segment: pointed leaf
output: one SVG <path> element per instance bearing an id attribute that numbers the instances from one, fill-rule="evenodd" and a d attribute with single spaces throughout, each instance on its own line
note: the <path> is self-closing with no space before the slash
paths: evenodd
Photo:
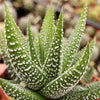
<path id="1" fill-rule="evenodd" d="M 77 51 L 80 41 L 80 39 L 84 30 L 86 21 L 86 17 L 87 13 L 86 15 L 87 11 L 87 4 L 85 4 L 83 10 L 81 17 L 78 24 L 77 24 L 73 33 L 69 38 L 69 39 L 65 45 L 63 49 L 64 49 L 63 52 L 62 58 L 63 56 L 61 67 L 61 72 L 59 73 L 62 73 L 66 71 L 67 69 L 71 67 L 71 64 L 73 60 L 74 56 L 74 55 Z"/>
<path id="2" fill-rule="evenodd" d="M 37 90 L 41 88 L 44 84 L 46 84 L 47 79 L 46 78 L 45 73 L 41 70 L 43 69 L 38 68 L 40 67 L 38 66 L 34 63 L 33 62 L 31 58 L 30 53 L 27 52 L 25 46 L 24 48 L 25 44 L 24 46 L 22 40 L 24 39 L 20 37 L 19 36 L 19 31 L 17 31 L 17 27 L 16 29 L 14 22 L 11 20 L 13 20 L 11 15 L 9 11 L 8 10 L 7 6 L 5 5 L 6 12 L 5 25 L 6 37 L 7 41 L 8 51 L 10 55 L 11 60 L 15 70 L 18 76 L 20 77 L 21 81 L 25 81 L 24 82 L 27 86 L 28 87 L 32 89 Z"/>
<path id="3" fill-rule="evenodd" d="M 91 80 L 94 73 L 94 67 L 92 67 L 88 69 L 84 75 L 82 79 L 85 83 L 89 83 Z"/>
<path id="4" fill-rule="evenodd" d="M 0 78 L 0 85 L 3 90 L 7 93 L 7 95 L 12 97 L 17 100 L 45 100 L 43 97 L 36 93 L 30 90 L 24 88 L 17 84 L 10 83 L 9 81 L 5 80 Z"/>
<path id="5" fill-rule="evenodd" d="M 54 35 L 55 35 L 53 39 L 53 41 L 50 48 L 49 53 L 45 61 L 44 65 L 44 69 L 49 79 L 50 80 L 51 80 L 55 79 L 58 75 L 59 68 L 60 62 L 60 57 L 61 53 L 60 50 L 61 52 L 61 47 L 63 35 L 63 12 L 61 11 L 59 18 L 57 27 L 56 31 Z"/>
<path id="6" fill-rule="evenodd" d="M 54 15 L 52 7 L 49 9 L 48 9 L 45 17 L 43 23 L 41 33 L 39 37 L 39 41 L 40 45 L 39 43 L 40 51 L 40 59 L 42 64 L 43 64 L 45 60 L 48 53 L 48 51 L 52 42 L 52 38 L 53 38 L 55 32 L 54 21 Z"/>
<path id="7" fill-rule="evenodd" d="M 20 81 L 20 80 L 17 75 L 14 69 L 13 68 L 12 61 L 11 63 L 9 52 L 8 53 L 7 41 L 4 33 L 3 32 L 1 38 L 2 36 L 2 43 L 0 45 L 1 50 L 4 61 L 7 66 L 7 67 L 12 79 L 16 81 Z"/>
<path id="8" fill-rule="evenodd" d="M 72 62 L 71 66 L 73 66 L 80 58 L 83 54 L 85 50 L 86 47 L 80 51 L 79 52 L 75 54 L 74 60 Z M 90 56 L 89 58 L 91 58 L 91 55 L 92 55 L 94 47 L 96 42 L 96 38 L 94 38 L 90 43 L 90 52 L 89 56 Z"/>
<path id="9" fill-rule="evenodd" d="M 87 88 L 81 86 L 77 86 L 73 88 L 73 89 L 60 99 L 61 100 L 87 100 L 89 92 L 91 91 L 89 90 L 91 89 Z"/>
<path id="10" fill-rule="evenodd" d="M 33 40 L 34 38 L 33 42 L 36 52 L 38 58 L 40 61 L 40 52 L 39 48 L 40 50 L 39 43 L 39 34 L 35 33 L 34 32 Z M 41 61 L 40 62 L 41 64 Z"/>
<path id="11" fill-rule="evenodd" d="M 9 18 L 7 25 L 8 27 L 8 24 L 12 24 L 14 26 L 10 28 L 12 29 L 10 30 L 16 30 L 16 33 L 18 37 L 20 40 L 20 41 L 24 48 L 27 52 L 29 55 L 29 47 L 26 40 L 24 36 L 20 30 L 19 27 L 18 28 L 13 18 L 12 17 L 12 16 L 8 10 L 8 8 L 5 3 L 5 11 L 7 15 Z M 6 31 L 10 32 L 9 29 Z M 10 36 L 9 38 L 11 38 Z M 5 19 L 5 21 L 6 21 L 6 20 Z"/>
<path id="12" fill-rule="evenodd" d="M 63 96 L 67 93 L 77 84 L 84 74 L 85 70 L 86 72 L 89 56 L 89 48 L 88 45 L 84 53 L 84 54 L 80 60 L 72 67 L 67 71 L 62 74 L 62 75 L 58 77 L 54 80 L 47 84 L 41 91 L 42 94 L 49 98 L 56 99 L 62 96 Z"/>
<path id="13" fill-rule="evenodd" d="M 33 42 L 33 39 L 30 27 L 30 23 L 28 21 L 28 32 L 29 44 L 30 51 L 31 57 L 33 61 L 37 66 L 38 64 L 38 67 L 41 67 L 41 65 L 36 52 Z"/>
<path id="14" fill-rule="evenodd" d="M 95 100 L 99 98 L 100 98 L 100 81 L 96 82 L 89 84 L 88 88 L 89 87 L 90 88 L 90 92 L 87 100 Z"/>
<path id="15" fill-rule="evenodd" d="M 89 57 L 90 59 L 93 53 L 94 48 L 96 43 L 96 36 L 90 43 L 90 57 Z"/>
<path id="16" fill-rule="evenodd" d="M 87 86 L 83 87 L 82 86 L 78 86 L 74 87 L 71 91 L 61 98 L 60 100 L 95 100 L 99 98 L 100 96 L 100 82 L 94 82 L 96 83 L 92 83 Z"/>

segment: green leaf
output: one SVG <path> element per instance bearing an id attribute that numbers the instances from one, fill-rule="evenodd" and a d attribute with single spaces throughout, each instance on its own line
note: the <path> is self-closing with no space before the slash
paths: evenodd
<path id="1" fill-rule="evenodd" d="M 6 5 L 5 3 L 5 11 L 8 18 L 9 16 L 8 20 L 9 18 L 7 25 L 11 23 L 13 26 L 12 28 L 11 26 L 11 30 L 16 30 L 16 33 L 18 37 L 19 38 L 21 43 L 29 55 L 29 47 L 26 40 L 24 36 L 20 30 L 19 27 L 18 28 L 13 18 L 12 17 L 12 16 L 9 11 L 7 6 Z M 8 31 L 7 29 L 8 33 L 10 32 L 9 28 Z M 5 21 L 6 21 L 6 20 L 5 19 Z M 10 37 L 9 36 L 9 38 L 10 38 Z"/>
<path id="2" fill-rule="evenodd" d="M 71 64 L 72 67 L 79 59 L 80 59 L 83 54 L 85 50 L 85 48 L 83 49 L 77 53 L 75 55 L 74 59 Z"/>
<path id="3" fill-rule="evenodd" d="M 23 81 L 27 86 L 28 87 L 32 89 L 37 90 L 41 88 L 42 86 L 46 84 L 47 79 L 45 75 L 45 74 L 42 69 L 41 69 L 34 63 L 33 62 L 30 55 L 30 52 L 27 52 L 26 48 L 23 41 L 26 41 L 22 39 L 24 39 L 24 38 L 18 35 L 21 35 L 21 33 L 19 33 L 17 26 L 17 24 L 15 28 L 15 23 L 9 11 L 8 10 L 7 6 L 5 5 L 6 12 L 5 23 L 6 38 L 7 40 L 8 51 L 10 55 L 11 60 L 15 70 L 18 76 L 20 77 L 21 81 Z"/>
<path id="4" fill-rule="evenodd" d="M 3 32 L 1 38 L 2 36 L 2 43 L 0 45 L 1 50 L 4 61 L 7 66 L 7 67 L 12 79 L 15 81 L 20 81 L 20 80 L 16 74 L 15 70 L 14 69 L 11 61 L 10 58 L 9 51 L 8 53 L 7 41 L 4 33 Z"/>
<path id="5" fill-rule="evenodd" d="M 55 31 L 54 20 L 54 15 L 52 7 L 49 9 L 48 9 L 45 17 L 43 23 L 41 33 L 39 37 L 39 44 L 40 50 L 39 48 L 40 52 L 40 59 L 42 64 L 44 64 L 44 62 L 46 58 L 50 47 L 52 42 L 52 40 L 54 36 Z"/>
<path id="6" fill-rule="evenodd" d="M 71 64 L 74 58 L 75 53 L 76 53 L 79 46 L 80 40 L 85 27 L 87 11 L 87 4 L 85 4 L 83 10 L 81 17 L 78 24 L 77 24 L 73 33 L 69 38 L 63 49 L 65 49 L 63 51 L 62 58 L 63 56 L 61 63 L 62 61 L 61 68 L 61 72 L 59 73 L 63 73 L 64 72 L 71 67 Z"/>
<path id="7" fill-rule="evenodd" d="M 17 100 L 45 100 L 43 97 L 36 93 L 30 90 L 24 88 L 17 84 L 10 83 L 9 81 L 5 80 L 0 78 L 0 84 L 1 88 L 5 91 L 6 94 L 7 92 L 7 95 L 12 97 Z"/>
<path id="8" fill-rule="evenodd" d="M 96 36 L 90 43 L 90 57 L 89 57 L 90 59 L 93 53 L 94 47 L 96 43 Z"/>
<path id="9" fill-rule="evenodd" d="M 56 99 L 60 97 L 65 95 L 67 93 L 74 87 L 76 86 L 76 85 L 82 77 L 84 74 L 87 68 L 88 61 L 89 57 L 89 47 L 88 45 L 84 53 L 79 61 L 72 67 L 68 70 L 64 72 L 61 76 L 57 77 L 57 78 L 46 85 L 41 91 L 42 94 L 49 98 Z"/>
<path id="10" fill-rule="evenodd" d="M 38 59 L 40 60 L 40 49 L 39 44 L 40 46 L 39 41 L 39 34 L 35 33 L 34 32 L 33 40 L 34 38 L 33 42 L 36 52 Z M 40 62 L 41 64 L 41 61 L 39 61 Z"/>
<path id="11" fill-rule="evenodd" d="M 95 100 L 99 98 L 100 98 L 100 82 L 95 82 L 88 85 L 89 86 L 81 87 L 83 86 L 78 86 L 74 87 L 71 91 L 61 98 L 60 100 Z"/>
<path id="12" fill-rule="evenodd" d="M 73 89 L 60 99 L 61 100 L 87 100 L 89 92 L 90 92 L 90 89 L 85 87 L 79 86 L 74 87 Z"/>
<path id="13" fill-rule="evenodd" d="M 28 21 L 28 36 L 29 40 L 28 38 L 29 42 L 29 45 L 31 57 L 33 61 L 37 66 L 42 68 L 42 67 L 37 55 L 33 42 L 33 39 L 30 27 L 30 23 Z"/>
<path id="14" fill-rule="evenodd" d="M 61 49 L 63 34 L 63 13 L 61 10 L 61 14 L 60 12 L 57 28 L 56 31 L 54 35 L 55 35 L 53 39 L 53 41 L 50 48 L 49 53 L 45 61 L 44 66 L 44 71 L 46 72 L 47 76 L 49 79 L 50 80 L 51 80 L 55 79 L 58 75 L 59 67 L 60 63 L 60 59 L 61 51 L 60 53 Z"/>
<path id="15" fill-rule="evenodd" d="M 89 85 L 88 87 L 90 88 L 90 92 L 87 100 L 95 100 L 99 98 L 100 98 L 100 82 L 98 81 L 99 82 L 94 82 L 90 84 Z"/>
<path id="16" fill-rule="evenodd" d="M 74 60 L 72 61 L 71 66 L 73 66 L 80 58 L 83 54 L 85 50 L 86 47 L 80 51 L 79 52 L 75 54 Z M 96 38 L 94 38 L 90 43 L 90 52 L 89 56 L 90 56 L 89 58 L 91 58 L 91 55 L 92 55 L 94 47 L 96 42 Z"/>
<path id="17" fill-rule="evenodd" d="M 94 73 L 94 67 L 90 67 L 86 72 L 83 77 L 82 79 L 85 83 L 89 83 L 91 80 Z"/>

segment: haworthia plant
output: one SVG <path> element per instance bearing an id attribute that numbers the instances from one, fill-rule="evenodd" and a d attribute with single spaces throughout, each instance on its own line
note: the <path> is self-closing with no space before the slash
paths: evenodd
<path id="1" fill-rule="evenodd" d="M 94 68 L 92 67 L 90 67 L 86 72 L 83 77 L 82 79 L 85 83 L 89 83 L 91 80 L 94 73 Z"/>
<path id="2" fill-rule="evenodd" d="M 62 96 L 69 92 L 79 81 L 83 75 L 86 69 L 87 63 L 88 63 L 89 55 L 89 47 L 87 47 L 82 57 L 75 65 L 65 72 L 60 76 L 58 77 L 54 80 L 48 83 L 41 91 L 43 94 L 50 98 L 55 98 L 55 99 L 60 97 L 61 96 Z"/>
<path id="3" fill-rule="evenodd" d="M 16 81 L 20 81 L 20 80 L 17 76 L 12 64 L 8 50 L 7 45 L 7 41 L 4 33 L 2 33 L 2 40 L 0 45 L 2 54 L 4 59 L 6 59 L 4 61 L 8 68 L 10 75 L 11 73 L 11 78 Z"/>
<path id="4" fill-rule="evenodd" d="M 49 49 L 52 42 L 52 38 L 53 38 L 55 32 L 54 19 L 54 14 L 52 6 L 51 9 L 48 9 L 43 23 L 41 33 L 39 37 L 39 44 L 40 58 L 42 64 L 43 64 L 47 56 L 48 52 Z"/>
<path id="5" fill-rule="evenodd" d="M 14 20 L 12 18 L 12 16 L 11 16 L 9 11 L 8 10 L 7 6 L 5 5 L 6 16 L 4 17 L 6 18 L 5 21 L 5 28 L 6 34 L 5 32 L 6 36 L 8 49 L 9 55 L 10 53 L 10 58 L 12 62 L 12 66 L 13 65 L 16 72 L 18 76 L 19 76 L 21 81 L 25 81 L 24 82 L 27 86 L 28 87 L 33 89 L 36 90 L 40 89 L 44 84 L 46 84 L 47 79 L 44 72 L 43 71 L 37 64 L 35 64 L 31 57 L 30 52 L 27 52 L 30 50 L 26 50 L 29 49 L 28 47 L 29 47 L 27 43 L 27 49 L 26 48 L 25 46 L 24 48 L 24 44 L 26 46 L 24 43 L 23 41 L 26 41 L 24 37 L 22 36 L 19 36 L 19 34 L 23 35 L 20 33 L 19 32 L 19 31 L 17 27 L 18 26 L 14 24 Z M 20 38 L 22 37 L 22 39 Z"/>
<path id="6" fill-rule="evenodd" d="M 84 87 L 80 86 L 79 85 L 72 89 L 69 93 L 64 96 L 65 97 L 60 98 L 60 100 L 97 100 L 95 99 L 100 97 L 100 82 L 93 82 L 95 83 L 90 83 L 89 85 Z M 93 89 L 93 90 L 92 91 L 92 89 Z"/>
<path id="7" fill-rule="evenodd" d="M 2 79 L 0 79 L 0 84 L 4 89 L 7 94 L 8 95 L 12 96 L 14 99 L 21 100 L 46 100 L 44 98 L 37 93 L 34 92 L 24 88 L 16 84 L 11 83 L 6 80 Z"/>
<path id="8" fill-rule="evenodd" d="M 49 49 L 49 52 L 43 66 L 45 71 L 46 71 L 47 75 L 49 79 L 50 80 L 55 79 L 58 75 L 59 68 L 60 62 L 60 58 L 61 52 L 60 53 L 61 49 L 61 48 L 63 33 L 63 29 L 62 31 L 63 27 L 63 18 L 62 20 L 63 16 L 62 17 L 63 13 L 62 10 L 59 16 L 58 25 L 57 23 L 57 28 L 52 39 L 52 41 L 51 45 Z"/>
<path id="9" fill-rule="evenodd" d="M 33 40 L 30 27 L 30 23 L 28 21 L 28 44 L 18 27 L 15 23 L 5 3 L 5 10 L 6 14 L 5 21 L 5 33 L 2 34 L 3 45 L 0 46 L 2 50 L 4 60 L 8 67 L 8 69 L 12 77 L 13 83 L 12 81 L 8 81 L 0 78 L 0 85 L 3 90 L 7 93 L 7 95 L 17 100 L 51 100 L 55 99 L 60 100 L 92 100 L 96 99 L 100 97 L 100 82 L 97 82 L 89 84 L 90 79 L 88 79 L 87 86 L 81 85 L 80 86 L 79 81 L 82 79 L 84 82 L 87 75 L 93 76 L 88 73 L 91 72 L 92 74 L 91 70 L 87 71 L 88 66 L 87 65 L 93 49 L 95 43 L 95 39 L 92 40 L 90 44 L 86 44 L 88 45 L 82 50 L 78 52 L 78 48 L 82 34 L 84 30 L 85 26 L 87 9 L 87 4 L 84 5 L 83 11 L 80 19 L 78 24 L 75 29 L 74 32 L 67 42 L 63 45 L 62 41 L 63 39 L 63 11 L 61 11 L 59 17 L 58 21 L 57 28 L 55 28 L 53 7 L 51 7 L 48 9 L 42 26 L 41 33 L 33 42 Z M 15 82 L 19 80 L 19 81 L 25 85 L 25 87 L 19 86 L 21 85 Z"/>
<path id="10" fill-rule="evenodd" d="M 71 67 L 71 64 L 74 59 L 74 57 L 78 49 L 81 37 L 85 27 L 86 19 L 86 17 L 87 13 L 86 15 L 87 9 L 87 4 L 85 4 L 83 10 L 81 17 L 78 23 L 75 28 L 74 32 L 73 33 L 69 38 L 69 39 L 65 45 L 63 49 L 62 57 L 63 56 L 61 63 L 61 72 L 59 73 L 63 73 L 64 72 Z"/>
<path id="11" fill-rule="evenodd" d="M 88 96 L 88 100 L 94 100 L 98 98 L 100 98 L 100 82 L 96 82 L 89 84 L 90 90 L 90 92 Z"/>
<path id="12" fill-rule="evenodd" d="M 39 66 L 40 67 L 42 67 L 37 55 L 37 53 L 35 49 L 35 47 L 33 43 L 33 39 L 30 27 L 30 23 L 28 21 L 28 31 L 29 43 L 30 53 L 31 57 L 35 64 Z"/>
<path id="13" fill-rule="evenodd" d="M 68 93 L 66 95 L 59 100 L 87 100 L 90 90 L 88 86 L 88 88 L 80 86 L 77 86 L 75 87 Z"/>
<path id="14" fill-rule="evenodd" d="M 74 60 L 72 61 L 71 66 L 75 64 L 80 58 L 82 55 L 84 51 L 84 50 L 86 47 L 85 48 L 79 51 L 79 52 L 75 54 Z M 93 50 L 95 43 L 96 39 L 95 41 L 96 38 L 94 38 L 90 43 L 90 57 L 89 57 L 90 59 L 92 52 L 93 54 Z"/>

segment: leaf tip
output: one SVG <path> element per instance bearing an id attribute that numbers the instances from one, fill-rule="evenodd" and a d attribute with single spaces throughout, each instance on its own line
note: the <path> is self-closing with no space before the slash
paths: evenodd
<path id="1" fill-rule="evenodd" d="M 96 42 L 96 38 L 98 37 L 94 37 L 93 40 L 94 41 Z"/>
<path id="2" fill-rule="evenodd" d="M 6 2 L 4 2 L 5 10 L 7 13 L 8 9 Z"/>
<path id="3" fill-rule="evenodd" d="M 30 20 L 28 20 L 28 28 L 30 28 Z"/>
<path id="4" fill-rule="evenodd" d="M 89 48 L 89 41 L 87 44 L 87 48 Z"/>

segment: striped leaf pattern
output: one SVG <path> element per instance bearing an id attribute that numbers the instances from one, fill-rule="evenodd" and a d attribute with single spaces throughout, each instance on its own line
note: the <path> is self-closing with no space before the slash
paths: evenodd
<path id="1" fill-rule="evenodd" d="M 89 83 L 90 92 L 88 96 L 88 99 L 86 100 L 94 100 L 100 98 L 100 82 L 95 82 L 90 84 Z"/>
<path id="2" fill-rule="evenodd" d="M 34 63 L 33 62 L 30 55 L 28 54 L 31 54 L 27 52 L 25 47 L 24 46 L 23 42 L 20 41 L 25 38 L 20 39 L 22 38 L 20 37 L 19 36 L 19 31 L 17 29 L 19 28 L 14 27 L 14 23 L 11 21 L 13 20 L 10 14 L 6 5 L 5 4 L 6 14 L 5 27 L 6 35 L 8 50 L 8 51 L 10 55 L 11 60 L 15 70 L 18 76 L 20 76 L 22 82 L 23 80 L 27 86 L 28 87 L 33 89 L 36 90 L 40 89 L 44 84 L 46 84 L 47 79 L 45 75 L 45 73 L 43 73 L 43 71 Z M 23 41 L 25 41 L 24 39 Z"/>
<path id="3" fill-rule="evenodd" d="M 63 49 L 62 58 L 61 64 L 62 62 L 61 67 L 61 69 L 60 74 L 64 72 L 71 67 L 71 64 L 74 58 L 74 54 L 76 53 L 79 46 L 80 40 L 81 37 L 85 27 L 87 11 L 87 6 L 85 3 L 81 17 L 78 24 L 77 24 L 75 29 L 73 33 L 69 38 Z"/>
<path id="4" fill-rule="evenodd" d="M 84 75 L 82 79 L 85 83 L 90 83 L 91 80 L 94 73 L 94 67 L 93 66 L 89 68 Z"/>
<path id="5" fill-rule="evenodd" d="M 18 78 L 18 77 L 15 70 L 14 69 L 10 58 L 10 54 L 9 54 L 7 45 L 6 36 L 3 32 L 2 34 L 1 38 L 2 36 L 2 41 L 0 46 L 3 57 L 4 61 L 7 66 L 7 67 L 12 79 L 15 81 L 20 82 L 20 78 Z"/>
<path id="6" fill-rule="evenodd" d="M 71 91 L 61 98 L 60 100 L 87 100 L 90 90 L 90 88 L 83 87 L 78 85 L 79 86 L 74 87 Z"/>
<path id="7" fill-rule="evenodd" d="M 37 54 L 33 41 L 33 39 L 30 27 L 30 22 L 28 22 L 28 38 L 29 42 L 30 54 L 33 61 L 38 67 L 42 67 L 38 57 Z"/>
<path id="8" fill-rule="evenodd" d="M 60 12 L 57 28 L 53 38 L 53 43 L 52 41 L 51 46 L 47 57 L 44 64 L 44 69 L 46 72 L 49 79 L 50 80 L 51 80 L 55 79 L 58 75 L 59 68 L 60 62 L 60 58 L 61 52 L 60 53 L 61 49 L 61 48 L 63 33 L 63 15 L 62 17 L 63 13 L 61 10 L 61 14 Z"/>
<path id="9" fill-rule="evenodd" d="M 95 39 L 92 40 L 90 44 L 86 44 L 88 45 L 82 50 L 78 52 L 78 48 L 80 41 L 81 37 L 85 27 L 87 8 L 87 4 L 84 5 L 83 11 L 80 20 L 73 33 L 70 37 L 68 41 L 63 45 L 62 43 L 63 37 L 63 11 L 61 10 L 58 21 L 57 27 L 55 28 L 53 8 L 48 9 L 42 26 L 41 33 L 38 37 L 36 36 L 34 42 L 33 40 L 30 27 L 30 23 L 28 21 L 28 39 L 29 41 L 27 42 L 19 29 L 15 23 L 5 3 L 5 10 L 6 14 L 5 19 L 5 33 L 2 34 L 3 45 L 0 46 L 1 47 L 5 62 L 8 66 L 8 70 L 9 70 L 13 79 L 12 81 L 8 81 L 0 78 L 0 87 L 6 92 L 8 96 L 10 96 L 17 100 L 49 100 L 47 99 L 54 100 L 52 99 L 61 100 L 92 100 L 96 99 L 100 97 L 100 82 L 95 82 L 90 84 L 90 80 L 92 76 L 93 72 L 92 74 L 93 69 L 86 70 L 88 69 L 87 65 L 90 57 L 93 51 L 93 48 L 95 43 Z M 85 82 L 88 83 L 87 86 L 82 86 L 78 84 L 81 79 Z M 17 84 L 16 80 L 20 80 L 21 83 L 24 83 L 25 87 L 23 87 Z"/>
<path id="10" fill-rule="evenodd" d="M 24 88 L 21 86 L 17 84 L 14 84 L 6 80 L 0 78 L 0 85 L 2 88 L 7 94 L 7 95 L 12 97 L 17 100 L 47 100 L 35 92 L 32 91 Z"/>
<path id="11" fill-rule="evenodd" d="M 44 64 L 46 58 L 50 47 L 52 42 L 52 38 L 53 38 L 55 32 L 54 19 L 54 14 L 52 6 L 50 9 L 48 9 L 45 17 L 43 23 L 40 36 L 39 37 L 39 44 L 40 58 L 42 64 Z"/>
<path id="12" fill-rule="evenodd" d="M 65 72 L 60 76 L 58 77 L 54 80 L 47 84 L 41 91 L 43 94 L 49 98 L 53 98 L 56 99 L 66 94 L 67 93 L 77 84 L 84 74 L 87 68 L 88 61 L 89 57 L 89 46 L 86 47 L 88 48 L 86 48 L 84 53 L 81 59 L 71 68 Z"/>
<path id="13" fill-rule="evenodd" d="M 77 53 L 75 55 L 74 59 L 71 64 L 72 67 L 78 60 L 79 60 L 83 53 L 86 47 L 84 48 Z M 94 38 L 90 43 L 90 57 L 88 58 L 90 58 L 93 52 L 94 47 L 96 42 L 96 38 Z"/>
<path id="14" fill-rule="evenodd" d="M 61 98 L 59 99 L 62 100 L 95 100 L 99 98 L 100 96 L 100 82 L 96 82 L 89 84 L 89 85 L 84 87 L 79 85 L 73 88 L 71 91 Z"/>

